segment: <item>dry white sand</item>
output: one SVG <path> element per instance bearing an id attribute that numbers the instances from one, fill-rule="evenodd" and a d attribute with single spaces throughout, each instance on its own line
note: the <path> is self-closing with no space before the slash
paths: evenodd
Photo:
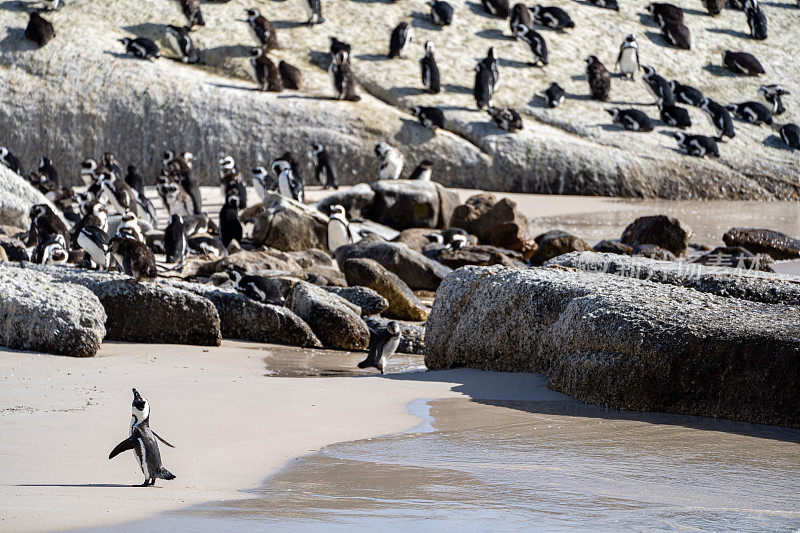
<path id="1" fill-rule="evenodd" d="M 409 429 L 419 421 L 407 412 L 407 403 L 418 398 L 479 397 L 497 399 L 556 399 L 564 396 L 545 390 L 542 377 L 529 374 L 497 374 L 466 370 L 417 374 L 418 379 L 387 379 L 376 376 L 323 378 L 279 378 L 266 376 L 265 360 L 278 361 L 284 356 L 300 364 L 311 351 L 226 340 L 220 348 L 105 343 L 98 357 L 82 359 L 0 350 L 0 531 L 36 531 L 117 524 L 202 502 L 249 497 L 242 490 L 253 489 L 288 460 L 336 442 L 370 437 Z M 155 488 L 134 487 L 144 479 L 131 451 L 109 461 L 108 452 L 128 434 L 132 386 L 137 388 L 152 403 L 151 426 L 177 448 L 161 447 L 163 463 L 178 478 L 172 481 L 158 480 Z M 354 364 L 364 354 L 328 352 L 330 358 L 345 358 Z"/>

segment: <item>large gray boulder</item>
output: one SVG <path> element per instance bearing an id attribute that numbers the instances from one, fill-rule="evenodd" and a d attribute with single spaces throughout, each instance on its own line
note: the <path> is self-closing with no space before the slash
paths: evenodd
<path id="1" fill-rule="evenodd" d="M 412 250 L 402 243 L 388 242 L 374 236 L 369 236 L 356 243 L 339 247 L 334 253 L 339 267 L 343 269 L 346 261 L 353 258 L 366 258 L 375 260 L 389 271 L 394 273 L 413 290 L 435 290 L 451 269 L 419 253 Z"/>
<path id="2" fill-rule="evenodd" d="M 358 183 L 352 187 L 335 192 L 324 198 L 315 204 L 315 207 L 324 214 L 330 214 L 330 208 L 334 205 L 339 205 L 343 206 L 349 219 L 362 217 L 371 209 L 375 196 L 375 192 L 369 184 L 365 183 Z"/>
<path id="3" fill-rule="evenodd" d="M 425 330 L 426 364 L 431 370 L 465 366 L 488 370 L 543 372 L 548 374 L 548 387 L 584 401 L 623 409 L 663 411 L 704 416 L 723 417 L 762 423 L 800 427 L 800 324 L 795 306 L 759 303 L 716 296 L 691 289 L 635 279 L 556 268 L 521 269 L 496 267 L 465 267 L 450 274 L 440 287 Z"/>
<path id="4" fill-rule="evenodd" d="M 263 203 L 264 209 L 255 221 L 252 238 L 255 244 L 259 246 L 267 246 L 284 251 L 298 251 L 313 248 L 327 249 L 327 231 L 328 217 L 324 215 L 314 208 L 281 196 L 276 193 L 268 192 Z"/>
<path id="5" fill-rule="evenodd" d="M 42 272 L 16 268 L 6 264 L 0 264 L 0 345 L 15 349 L 81 357 L 94 356 L 99 348 L 106 333 L 105 327 L 106 315 L 100 301 L 92 292 L 81 286 L 60 281 Z"/>
<path id="6" fill-rule="evenodd" d="M 388 303 L 384 314 L 388 317 L 401 320 L 422 321 L 426 320 L 428 316 L 428 311 L 405 283 L 397 276 L 372 259 L 355 258 L 345 261 L 343 270 L 349 286 L 354 287 L 367 287 L 383 297 Z"/>
<path id="7" fill-rule="evenodd" d="M 800 241 L 783 233 L 768 229 L 746 228 L 732 228 L 723 235 L 723 240 L 727 246 L 741 246 L 754 254 L 765 253 L 777 260 L 788 259 L 794 259 L 800 257 Z"/>
<path id="8" fill-rule="evenodd" d="M 428 181 L 410 180 L 384 180 L 372 183 L 371 187 L 375 193 L 371 208 L 367 214 L 368 218 L 396 229 L 401 230 L 412 228 L 442 228 L 447 226 L 452 216 L 452 212 L 458 202 L 458 195 L 436 183 Z"/>
<path id="9" fill-rule="evenodd" d="M 294 287 L 288 298 L 287 306 L 309 325 L 325 347 L 347 350 L 361 350 L 367 348 L 369 340 L 369 330 L 360 316 L 360 312 L 356 311 L 339 297 L 311 284 L 304 282 L 299 282 Z"/>

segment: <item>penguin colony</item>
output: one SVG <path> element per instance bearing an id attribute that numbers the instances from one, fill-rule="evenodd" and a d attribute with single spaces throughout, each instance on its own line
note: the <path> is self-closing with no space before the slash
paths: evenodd
<path id="1" fill-rule="evenodd" d="M 603 103 L 609 99 L 615 73 L 620 79 L 634 81 L 638 72 L 643 71 L 642 80 L 653 95 L 659 121 L 666 127 L 689 131 L 693 125 L 685 105 L 695 106 L 704 111 L 716 134 L 712 139 L 716 142 L 736 136 L 732 119 L 752 125 L 779 128 L 792 124 L 776 124 L 772 117 L 786 111 L 782 98 L 790 93 L 777 84 L 766 84 L 739 102 L 701 102 L 702 91 L 681 84 L 679 80 L 665 80 L 656 73 L 657 65 L 641 65 L 640 45 L 634 34 L 628 34 L 621 42 L 612 74 L 600 58 L 608 54 L 601 50 L 588 50 L 585 74 L 590 98 Z M 548 39 L 538 28 L 567 33 L 576 26 L 569 11 L 558 6 L 511 4 L 505 0 L 482 0 L 481 7 L 488 17 L 507 20 L 510 35 L 530 50 L 530 65 L 546 70 L 549 64 Z M 255 7 L 244 9 L 242 20 L 252 37 L 249 64 L 253 80 L 261 91 L 302 90 L 302 74 L 296 66 L 270 58 L 271 52 L 281 49 L 278 28 Z M 473 92 L 477 109 L 487 111 L 487 121 L 508 133 L 524 129 L 521 112 L 508 106 L 492 105 L 499 87 L 500 71 L 495 50 L 491 47 L 485 59 L 476 61 Z M 419 26 L 417 19 L 426 16 L 430 25 L 441 28 L 452 24 L 462 6 L 442 0 L 427 0 L 429 13 L 412 13 L 410 19 L 399 21 L 388 36 L 388 59 L 402 60 L 415 53 L 415 27 Z M 184 26 L 170 25 L 165 28 L 165 39 L 180 62 L 202 64 L 202 53 L 192 42 L 191 32 L 202 31 L 206 24 L 200 0 L 176 0 L 185 20 Z M 690 22 L 680 7 L 667 3 L 650 3 L 642 23 L 658 26 L 665 45 L 692 53 L 692 32 Z M 331 36 L 328 69 L 335 99 L 357 102 L 361 99 L 351 62 L 354 56 L 349 44 Z M 736 0 L 729 7 L 742 12 L 742 28 L 752 40 L 766 40 L 768 36 L 768 19 L 758 0 Z M 429 39 L 422 46 L 419 84 L 430 94 L 442 93 L 443 82 L 438 63 L 446 59 L 437 56 L 435 42 Z M 645 111 L 625 108 L 606 108 L 613 124 L 630 131 L 652 132 L 658 124 Z M 721 65 L 734 75 L 757 76 L 767 73 L 757 58 L 746 51 L 724 50 Z M 124 37 L 119 40 L 128 56 L 157 61 L 162 54 L 153 41 L 144 37 Z M 42 9 L 31 13 L 25 37 L 42 47 L 56 35 L 53 25 L 42 17 Z M 442 109 L 434 106 L 412 106 L 407 111 L 417 118 L 421 126 L 432 129 L 446 129 L 448 119 Z M 568 97 L 556 79 L 540 91 L 546 107 L 555 108 L 566 104 Z M 325 23 L 322 0 L 302 0 L 306 15 L 305 24 L 311 27 Z M 704 0 L 703 6 L 710 16 L 718 15 L 725 6 L 723 0 Z M 612 0 L 595 0 L 590 3 L 599 8 L 620 10 L 619 4 Z M 48 3 L 48 11 L 62 8 L 63 2 Z M 677 89 L 683 87 L 682 98 L 676 98 Z M 755 100 L 760 95 L 767 105 Z"/>

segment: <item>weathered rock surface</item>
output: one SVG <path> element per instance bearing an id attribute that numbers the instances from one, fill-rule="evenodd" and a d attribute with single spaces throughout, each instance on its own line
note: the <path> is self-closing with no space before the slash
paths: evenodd
<path id="1" fill-rule="evenodd" d="M 9 260 L 6 253 L 4 248 L 0 247 L 0 262 L 4 262 Z"/>
<path id="2" fill-rule="evenodd" d="M 425 355 L 424 341 L 425 327 L 424 323 L 415 323 L 398 321 L 401 332 L 401 339 L 396 352 L 410 354 Z M 385 328 L 390 319 L 375 316 L 365 317 L 365 321 L 372 332 L 381 328 Z"/>
<path id="3" fill-rule="evenodd" d="M 387 242 L 375 236 L 370 236 L 357 243 L 343 246 L 338 248 L 335 254 L 337 262 L 342 270 L 346 260 L 354 258 L 366 258 L 375 260 L 388 270 L 394 273 L 401 279 L 413 290 L 435 290 L 451 269 L 412 250 L 403 244 L 392 242 Z"/>
<path id="4" fill-rule="evenodd" d="M 465 267 L 450 274 L 437 292 L 435 304 L 426 325 L 426 364 L 430 370 L 466 366 L 489 370 L 547 372 L 549 387 L 584 401 L 623 409 L 650 410 L 730 418 L 759 423 L 800 426 L 800 412 L 795 408 L 800 398 L 800 326 L 794 306 L 766 304 L 706 294 L 690 289 L 622 277 L 551 268 L 521 270 L 505 267 Z"/>
<path id="5" fill-rule="evenodd" d="M 693 232 L 691 228 L 676 218 L 662 215 L 639 217 L 626 227 L 621 237 L 621 242 L 634 247 L 649 244 L 656 245 L 678 256 L 684 255 Z"/>
<path id="6" fill-rule="evenodd" d="M 480 266 L 489 266 L 498 264 L 508 266 L 516 266 L 522 268 L 527 266 L 522 259 L 522 254 L 510 250 L 489 245 L 482 245 L 468 246 L 454 251 L 443 245 L 436 243 L 427 245 L 423 251 L 425 255 L 449 267 L 454 269 L 469 265 Z"/>
<path id="7" fill-rule="evenodd" d="M 371 315 L 383 313 L 389 308 L 389 304 L 386 298 L 385 298 L 370 288 L 362 286 L 338 287 L 334 287 L 328 286 L 323 289 L 334 294 L 350 302 L 359 307 L 364 315 Z"/>
<path id="8" fill-rule="evenodd" d="M 517 210 L 516 203 L 509 199 L 505 198 L 498 201 L 494 195 L 487 193 L 481 193 L 471 197 L 463 204 L 455 208 L 451 221 L 452 226 L 464 229 L 471 234 L 477 235 L 481 243 L 500 247 L 520 252 L 526 260 L 530 257 L 536 247 L 535 243 L 531 240 L 527 218 Z"/>
<path id="9" fill-rule="evenodd" d="M 410 228 L 402 231 L 395 241 L 396 242 L 404 244 L 414 251 L 422 253 L 425 246 L 431 243 L 431 240 L 426 237 L 426 235 L 433 233 L 430 228 Z"/>
<path id="10" fill-rule="evenodd" d="M 642 244 L 634 247 L 632 255 L 652 259 L 667 261 L 673 261 L 677 260 L 675 254 L 659 246 L 652 244 Z"/>
<path id="11" fill-rule="evenodd" d="M 38 204 L 49 204 L 58 214 L 59 212 L 54 205 L 24 179 L 4 165 L 0 163 L 0 225 L 15 226 L 28 229 L 30 222 L 29 213 L 32 206 Z M 3 76 L 0 72 L 0 83 Z M 2 118 L 2 112 L 0 112 L 0 118 Z"/>
<path id="12" fill-rule="evenodd" d="M 17 268 L 7 264 L 0 264 L 0 345 L 15 349 L 82 357 L 95 355 L 106 333 L 105 327 L 106 315 L 100 301 L 92 292 L 81 286 L 60 281 L 43 272 Z"/>
<path id="13" fill-rule="evenodd" d="M 0 249 L 3 250 L 8 261 L 26 261 L 30 259 L 26 248 L 23 242 L 16 238 L 0 235 Z"/>
<path id="14" fill-rule="evenodd" d="M 327 228 L 328 218 L 314 208 L 281 196 L 276 193 L 268 192 L 264 200 L 264 210 L 255 220 L 252 238 L 255 244 L 259 246 L 267 246 L 284 251 L 299 251 L 311 248 L 327 249 Z"/>
<path id="15" fill-rule="evenodd" d="M 309 347 L 321 347 L 322 344 L 307 324 L 288 308 L 261 303 L 250 299 L 233 289 L 210 285 L 170 280 L 167 284 L 198 295 L 209 300 L 216 308 L 220 318 L 221 337 L 260 342 Z"/>
<path id="16" fill-rule="evenodd" d="M 342 205 L 345 209 L 348 219 L 359 218 L 368 213 L 372 206 L 375 196 L 375 192 L 369 184 L 365 183 L 359 183 L 348 189 L 334 192 L 315 204 L 316 208 L 325 214 L 330 214 L 330 208 L 334 205 Z"/>
<path id="17" fill-rule="evenodd" d="M 711 266 L 721 266 L 751 270 L 760 270 L 766 272 L 774 272 L 771 265 L 775 262 L 768 254 L 754 254 L 740 246 L 727 246 L 725 247 L 718 247 L 692 261 L 693 263 Z"/>
<path id="18" fill-rule="evenodd" d="M 771 273 L 722 267 L 705 266 L 693 263 L 664 261 L 657 261 L 645 258 L 583 252 L 564 255 L 554 259 L 546 264 L 574 268 L 590 272 L 599 272 L 681 286 L 716 295 L 773 304 L 800 305 L 800 277 Z"/>
<path id="19" fill-rule="evenodd" d="M 552 230 L 535 237 L 536 249 L 531 257 L 531 264 L 540 265 L 553 258 L 566 253 L 577 251 L 591 250 L 591 246 L 582 239 L 562 230 Z"/>
<path id="20" fill-rule="evenodd" d="M 404 230 L 410 228 L 441 228 L 452 217 L 453 201 L 446 202 L 446 207 L 451 211 L 443 214 L 441 195 L 455 196 L 457 202 L 457 193 L 445 190 L 442 186 L 432 182 L 400 179 L 402 180 L 383 180 L 371 184 L 374 194 L 373 202 L 368 212 L 367 217 L 380 223 L 399 230 Z"/>
<path id="21" fill-rule="evenodd" d="M 309 325 L 325 347 L 347 350 L 359 350 L 367 348 L 369 340 L 369 332 L 366 325 L 357 312 L 347 305 L 339 298 L 314 285 L 304 282 L 300 282 L 295 285 L 288 299 L 287 306 Z"/>
<path id="22" fill-rule="evenodd" d="M 380 264 L 374 260 L 362 258 L 356 258 L 345 261 L 343 268 L 348 285 L 352 287 L 358 286 L 370 288 L 387 300 L 386 316 L 400 320 L 423 321 L 427 319 L 428 311 L 405 283 L 396 275 L 386 269 Z"/>
<path id="23" fill-rule="evenodd" d="M 723 235 L 723 240 L 727 246 L 741 246 L 753 253 L 765 253 L 777 260 L 786 259 L 794 259 L 800 257 L 800 240 L 791 237 L 783 233 L 767 229 L 745 228 L 733 228 Z"/>

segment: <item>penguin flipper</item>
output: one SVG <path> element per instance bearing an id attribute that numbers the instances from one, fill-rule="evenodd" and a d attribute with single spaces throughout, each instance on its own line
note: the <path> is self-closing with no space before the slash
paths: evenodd
<path id="1" fill-rule="evenodd" d="M 123 452 L 129 450 L 134 449 L 135 445 L 135 441 L 133 437 L 129 437 L 118 444 L 110 453 L 108 458 L 111 459 Z"/>
<path id="2" fill-rule="evenodd" d="M 175 446 L 171 444 L 158 435 L 158 434 L 151 429 L 152 432 L 155 437 L 164 444 L 172 448 L 175 448 Z"/>

